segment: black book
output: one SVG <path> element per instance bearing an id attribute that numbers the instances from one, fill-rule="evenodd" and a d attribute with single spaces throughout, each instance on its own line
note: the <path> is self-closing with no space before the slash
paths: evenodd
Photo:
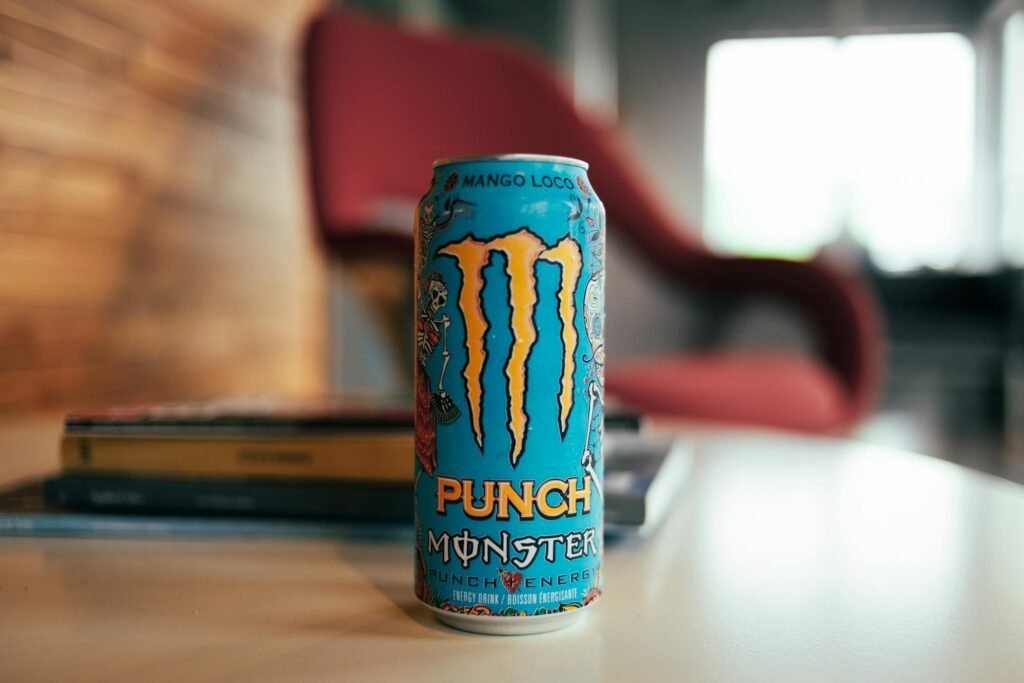
<path id="1" fill-rule="evenodd" d="M 311 518 L 382 522 L 411 522 L 413 515 L 413 488 L 407 484 L 386 484 L 351 482 L 326 483 L 321 481 L 280 481 L 109 477 L 64 475 L 46 480 L 43 485 L 43 497 L 47 505 L 66 509 L 102 512 L 180 515 Z"/>
<path id="2" fill-rule="evenodd" d="M 692 456 L 692 445 L 688 440 L 680 438 L 625 435 L 607 437 L 605 446 L 607 455 L 604 465 L 605 523 L 607 532 L 646 535 L 655 529 L 667 516 L 677 494 L 681 491 L 690 471 Z"/>

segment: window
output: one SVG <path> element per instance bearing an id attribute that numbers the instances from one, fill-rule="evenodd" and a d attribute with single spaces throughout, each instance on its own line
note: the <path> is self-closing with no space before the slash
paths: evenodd
<path id="1" fill-rule="evenodd" d="M 828 38 L 797 38 L 793 39 L 733 40 L 717 43 L 709 52 L 706 104 L 705 159 L 705 202 L 707 239 L 714 248 L 751 255 L 809 256 L 818 246 L 836 237 L 839 226 L 838 140 L 834 128 L 839 115 L 835 76 L 838 64 L 835 40 Z"/>
<path id="2" fill-rule="evenodd" d="M 843 235 L 859 242 L 881 268 L 899 271 L 925 266 L 944 268 L 955 265 L 970 234 L 974 141 L 974 52 L 969 42 L 957 33 L 728 40 L 715 44 L 708 55 L 705 158 L 705 221 L 709 245 L 726 252 L 803 259 Z"/>
<path id="3" fill-rule="evenodd" d="M 1002 143 L 1000 171 L 1001 197 L 1001 231 L 1004 247 L 1011 262 L 1015 265 L 1024 265 L 1024 12 L 1017 12 L 1010 17 L 1004 26 L 1003 37 L 1003 47 L 1001 133 Z"/>

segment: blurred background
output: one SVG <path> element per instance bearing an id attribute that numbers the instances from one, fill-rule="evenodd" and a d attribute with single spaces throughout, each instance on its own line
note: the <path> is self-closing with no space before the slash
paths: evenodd
<path id="1" fill-rule="evenodd" d="M 308 176 L 301 55 L 310 18 L 330 8 L 365 13 L 410 33 L 459 34 L 526 47 L 547 62 L 590 126 L 617 131 L 661 201 L 691 235 L 717 254 L 802 260 L 820 256 L 866 282 L 881 311 L 885 367 L 876 407 L 851 433 L 857 438 L 906 447 L 1024 482 L 1024 327 L 1020 268 L 1024 263 L 1024 3 L 1020 0 L 678 0 L 398 0 L 217 2 L 206 0 L 133 3 L 110 0 L 0 0 L 0 409 L 8 412 L 234 392 L 310 393 L 344 389 L 408 390 L 408 269 L 388 259 L 351 258 L 326 248 L 316 234 Z M 613 228 L 609 248 L 609 360 L 705 345 L 697 322 L 717 318 L 720 305 L 667 283 L 617 242 Z M 729 320 L 715 329 L 717 347 L 810 348 L 814 343 L 800 316 L 782 302 L 753 300 L 729 305 Z"/>

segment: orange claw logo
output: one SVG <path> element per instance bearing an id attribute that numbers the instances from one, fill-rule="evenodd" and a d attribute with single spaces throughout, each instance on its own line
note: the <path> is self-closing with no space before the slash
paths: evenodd
<path id="1" fill-rule="evenodd" d="M 509 289 L 513 343 L 505 371 L 509 386 L 509 412 L 508 427 L 512 437 L 511 463 L 515 467 L 523 451 L 528 419 L 525 411 L 526 363 L 538 335 L 532 320 L 537 298 L 535 269 L 538 261 L 542 260 L 561 266 L 561 282 L 558 293 L 558 312 L 562 329 L 563 356 L 560 391 L 558 396 L 560 425 L 564 437 L 572 404 L 575 363 L 578 334 L 573 324 L 576 311 L 576 291 L 582 267 L 580 246 L 568 236 L 550 248 L 524 226 L 515 232 L 483 242 L 468 237 L 440 249 L 437 254 L 455 257 L 463 281 L 457 302 L 465 320 L 467 361 L 463 373 L 465 379 L 472 426 L 478 447 L 483 448 L 481 417 L 482 391 L 480 377 L 486 356 L 485 338 L 488 322 L 480 304 L 484 284 L 482 272 L 495 251 L 505 255 L 506 271 L 510 281 Z"/>

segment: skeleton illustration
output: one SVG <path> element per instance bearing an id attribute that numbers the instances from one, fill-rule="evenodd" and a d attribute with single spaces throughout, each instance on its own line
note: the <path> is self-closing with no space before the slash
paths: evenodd
<path id="1" fill-rule="evenodd" d="M 433 272 L 422 279 L 416 306 L 416 352 L 415 409 L 416 413 L 415 452 L 424 472 L 432 476 L 437 465 L 436 432 L 437 424 L 449 424 L 460 417 L 460 412 L 444 388 L 444 376 L 448 365 L 447 334 L 450 323 L 447 315 L 438 316 L 438 312 L 447 304 L 448 292 L 446 284 L 440 274 Z M 455 182 L 445 184 L 444 191 L 431 195 L 438 187 L 439 178 L 435 172 L 430 191 L 421 199 L 418 230 L 418 254 L 417 271 L 421 273 L 425 271 L 433 240 L 437 233 L 448 227 L 456 217 L 472 215 L 473 203 L 459 199 L 457 195 L 449 192 L 455 188 Z M 432 392 L 431 382 L 426 369 L 428 359 L 434 352 L 439 342 L 442 342 L 443 365 L 437 393 Z"/>
<path id="2" fill-rule="evenodd" d="M 417 355 L 421 363 L 425 365 L 428 357 L 432 355 L 440 339 L 440 320 L 436 317 L 438 311 L 447 303 L 447 288 L 444 282 L 437 273 L 431 273 L 427 278 L 422 289 L 421 300 L 418 307 L 417 332 Z"/>
<path id="3" fill-rule="evenodd" d="M 441 313 L 448 300 L 448 288 L 440 274 L 433 272 L 426 277 L 420 289 L 420 299 L 417 306 L 418 312 L 416 323 L 416 357 L 417 367 L 415 393 L 416 424 L 415 445 L 416 454 L 425 472 L 432 475 L 437 464 L 436 439 L 437 424 L 447 425 L 457 420 L 461 413 L 444 388 L 444 379 L 450 355 L 447 349 L 447 335 L 451 322 L 447 314 Z M 441 343 L 443 363 L 436 394 L 432 388 L 431 381 L 426 368 L 429 359 Z"/>
<path id="4" fill-rule="evenodd" d="M 437 195 L 430 201 L 423 204 L 419 223 L 421 244 L 427 247 L 437 232 L 442 231 L 449 226 L 457 216 L 472 216 L 474 203 L 463 200 L 454 195 L 446 197 L 443 203 Z M 425 247 L 422 254 L 426 255 Z"/>
<path id="5" fill-rule="evenodd" d="M 431 408 L 438 423 L 447 425 L 455 421 L 462 414 L 444 388 L 444 379 L 450 359 L 450 353 L 447 348 L 448 331 L 451 324 L 448 314 L 441 314 L 440 318 L 436 317 L 441 308 L 447 304 L 448 296 L 448 289 L 443 280 L 439 277 L 430 281 L 428 288 L 428 307 L 431 314 L 429 321 L 435 328 L 440 325 L 440 333 L 442 344 L 442 357 L 443 361 L 438 383 L 437 393 L 431 396 Z"/>
<path id="6" fill-rule="evenodd" d="M 588 385 L 589 403 L 587 423 L 587 435 L 581 460 L 581 465 L 590 477 L 593 484 L 599 495 L 604 497 L 595 469 L 596 459 L 591 445 L 592 439 L 599 443 L 603 429 L 603 420 L 599 419 L 595 428 L 594 421 L 595 406 L 599 403 L 603 405 L 604 359 L 603 335 L 604 319 L 604 270 L 599 270 L 592 275 L 584 294 L 584 322 L 593 353 L 594 372 Z"/>
<path id="7" fill-rule="evenodd" d="M 604 273 L 603 268 L 592 275 L 587 285 L 584 295 L 584 320 L 587 333 L 593 350 L 598 382 L 603 386 L 604 360 L 605 354 L 603 344 L 604 320 Z"/>

